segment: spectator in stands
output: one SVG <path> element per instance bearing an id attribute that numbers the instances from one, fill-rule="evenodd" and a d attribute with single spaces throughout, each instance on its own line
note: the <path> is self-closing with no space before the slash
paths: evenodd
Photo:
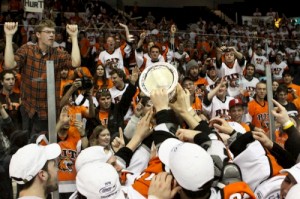
<path id="1" fill-rule="evenodd" d="M 284 59 L 283 58 L 282 54 L 278 53 L 277 53 L 275 58 L 275 62 L 272 63 L 271 66 L 272 77 L 273 79 L 279 81 L 277 82 L 281 83 L 283 82 L 282 77 L 282 75 L 284 71 L 289 69 L 289 68 L 286 62 L 282 60 Z"/>
<path id="2" fill-rule="evenodd" d="M 86 33 L 84 31 L 80 31 L 79 36 L 79 44 L 81 59 L 81 65 L 87 67 L 89 67 L 89 63 L 88 60 L 89 62 L 90 52 L 91 50 L 90 43 L 87 37 L 86 38 Z"/>
<path id="3" fill-rule="evenodd" d="M 276 92 L 279 85 L 279 82 L 275 80 L 272 81 L 272 87 L 273 97 L 276 101 L 277 99 L 277 93 Z"/>
<path id="4" fill-rule="evenodd" d="M 274 20 L 275 18 L 278 14 L 277 12 L 273 11 L 273 9 L 274 8 L 270 7 L 268 13 L 267 11 L 266 16 L 270 16 L 273 17 Z"/>
<path id="5" fill-rule="evenodd" d="M 229 102 L 234 98 L 232 97 L 227 95 L 227 92 L 228 84 L 223 78 L 219 80 L 218 80 L 216 84 L 216 87 L 209 92 L 204 98 L 203 103 L 203 110 L 205 115 L 210 119 L 215 117 L 219 117 L 227 119 L 229 119 L 229 114 L 228 116 L 229 108 Z"/>
<path id="6" fill-rule="evenodd" d="M 111 133 L 111 137 L 114 138 L 119 132 L 119 128 L 120 126 L 123 130 L 125 126 L 124 118 L 131 104 L 133 96 L 136 94 L 136 88 L 135 83 L 138 78 L 138 70 L 133 70 L 129 83 L 124 87 L 124 91 L 118 103 L 112 103 L 113 99 L 112 98 L 113 94 L 115 96 L 117 95 L 106 88 L 99 89 L 96 94 L 96 98 L 99 104 L 95 111 L 96 111 L 94 120 L 88 120 L 88 127 L 93 129 L 100 124 L 108 128 L 109 132 Z M 115 69 L 113 74 L 115 74 L 116 78 L 121 79 L 118 74 L 123 74 L 122 78 L 125 78 L 124 73 L 121 69 Z M 114 90 L 117 91 L 116 87 Z M 122 71 L 122 73 L 118 72 Z"/>
<path id="7" fill-rule="evenodd" d="M 242 53 L 238 52 L 235 47 L 230 47 L 222 46 L 217 48 L 216 61 L 216 65 L 219 72 L 219 76 L 224 77 L 225 77 L 228 82 L 228 95 L 234 97 L 240 94 L 240 87 L 239 83 L 242 75 L 243 69 L 245 65 L 245 58 Z"/>
<path id="8" fill-rule="evenodd" d="M 28 40 L 27 45 L 36 45 L 37 43 L 37 39 L 36 35 L 34 31 L 30 31 L 29 34 L 30 35 Z"/>
<path id="9" fill-rule="evenodd" d="M 77 118 L 73 120 L 74 126 L 70 125 L 71 123 L 71 118 L 69 112 L 68 106 L 64 106 L 60 114 L 59 120 L 56 126 L 57 142 L 61 148 L 62 152 L 59 156 L 58 161 L 58 174 L 59 194 L 61 199 L 68 199 L 72 193 L 76 190 L 75 183 L 76 172 L 75 167 L 75 162 L 77 157 L 81 150 L 88 146 L 88 140 L 86 135 L 84 126 L 82 121 Z"/>
<path id="10" fill-rule="evenodd" d="M 262 14 L 259 9 L 260 8 L 256 8 L 254 14 L 253 12 L 253 16 L 259 17 L 263 15 Z"/>
<path id="11" fill-rule="evenodd" d="M 15 75 L 13 71 L 5 70 L 7 71 L 2 71 L 0 74 L 0 80 L 2 87 L 0 91 L 0 101 L 3 107 L 12 119 L 14 124 L 15 124 L 16 129 L 22 129 L 22 120 L 20 112 L 20 106 L 21 102 L 20 93 L 17 93 L 13 90 L 15 85 Z"/>
<path id="12" fill-rule="evenodd" d="M 22 118 L 28 125 L 28 132 L 32 135 L 37 134 L 43 131 L 48 131 L 48 112 L 47 99 L 46 62 L 48 60 L 55 60 L 54 64 L 56 77 L 55 82 L 55 95 L 56 103 L 53 108 L 54 108 L 56 104 L 57 113 L 59 113 L 60 89 L 60 68 L 66 66 L 70 68 L 80 66 L 81 62 L 80 58 L 80 54 L 77 37 L 78 31 L 77 25 L 67 25 L 67 31 L 71 38 L 73 47 L 71 56 L 66 52 L 58 52 L 57 49 L 52 47 L 55 37 L 55 23 L 50 20 L 43 20 L 34 28 L 38 39 L 38 44 L 33 46 L 25 45 L 19 48 L 14 55 L 12 44 L 12 39 L 14 34 L 18 28 L 18 24 L 13 22 L 5 22 L 4 29 L 6 37 L 5 62 L 5 69 L 12 69 L 16 67 L 19 68 L 22 77 L 21 92 L 27 94 L 20 97 L 25 109 L 24 113 L 22 114 Z"/>
<path id="13" fill-rule="evenodd" d="M 266 65 L 269 61 L 267 57 L 263 54 L 263 50 L 264 51 L 261 45 L 256 43 L 254 43 L 250 49 L 249 47 L 249 55 L 251 62 L 251 63 L 255 65 L 255 76 L 261 80 L 262 79 L 266 80 L 265 71 Z"/>
<path id="14" fill-rule="evenodd" d="M 94 82 L 95 92 L 97 92 L 97 90 L 104 88 L 108 88 L 108 89 L 113 87 L 113 82 L 112 84 L 111 78 L 107 78 L 105 70 L 105 67 L 101 64 L 99 64 L 96 69 L 96 72 L 93 79 Z"/>
<path id="15" fill-rule="evenodd" d="M 16 144 L 17 137 L 19 137 L 21 141 L 20 143 L 20 147 L 24 146 L 27 142 L 27 133 L 25 132 L 15 131 L 15 125 L 12 121 L 12 119 L 5 110 L 0 101 L 0 117 L 1 115 L 0 124 L 0 182 L 1 180 L 0 187 L 0 192 L 1 198 L 8 199 L 12 199 L 14 198 L 13 193 L 12 181 L 9 175 L 9 164 L 12 153 L 13 155 L 16 151 L 13 149 L 17 148 Z"/>
<path id="16" fill-rule="evenodd" d="M 249 102 L 248 105 L 248 109 L 249 113 L 252 118 L 252 122 L 251 120 L 252 125 L 253 125 L 258 128 L 262 128 L 265 132 L 266 135 L 269 135 L 269 117 L 268 106 L 268 102 L 266 99 L 267 91 L 267 87 L 266 83 L 262 82 L 260 82 L 256 84 L 255 94 L 254 99 Z"/>
<path id="17" fill-rule="evenodd" d="M 255 73 L 255 65 L 248 63 L 246 66 L 245 71 L 245 75 L 243 75 L 240 84 L 242 85 L 243 93 L 244 96 L 248 96 L 252 98 L 254 97 L 256 85 L 259 81 L 254 75 Z"/>
<path id="18" fill-rule="evenodd" d="M 53 46 L 54 47 L 56 47 L 60 49 L 61 50 L 65 50 L 66 48 L 66 41 L 65 43 L 64 38 L 62 32 L 57 32 L 57 34 L 55 36 L 55 40 Z"/>
<path id="19" fill-rule="evenodd" d="M 204 86 L 208 85 L 208 84 L 207 80 L 203 77 L 201 76 L 204 76 L 202 71 L 202 67 L 200 67 L 197 61 L 193 59 L 186 64 L 186 76 L 187 76 L 194 81 L 194 83 L 197 87 L 197 88 L 201 89 L 201 85 L 202 86 L 206 87 Z"/>
<path id="20" fill-rule="evenodd" d="M 127 25 L 123 24 L 118 24 L 125 29 L 126 38 L 126 42 L 125 42 L 118 48 L 116 48 L 115 44 L 116 46 L 115 38 L 112 36 L 107 37 L 106 42 L 106 48 L 105 50 L 100 52 L 98 64 L 102 64 L 105 68 L 107 78 L 108 77 L 110 77 L 110 71 L 115 68 L 117 68 L 121 69 L 125 71 L 124 64 L 124 57 L 129 57 L 131 50 L 131 42 L 133 41 L 132 37 L 133 37 L 129 32 Z"/>
<path id="21" fill-rule="evenodd" d="M 288 89 L 288 87 L 284 84 L 280 84 L 276 91 L 277 100 L 287 111 L 290 117 L 291 116 L 296 117 L 298 116 L 298 112 L 296 107 L 294 103 L 292 102 L 288 102 L 287 100 L 288 92 L 292 89 Z"/>
<path id="22" fill-rule="evenodd" d="M 285 71 L 284 71 L 282 75 L 283 79 L 283 83 L 288 87 L 289 91 L 287 100 L 290 102 L 292 102 L 292 101 L 300 96 L 300 86 L 293 83 L 294 75 L 294 74 L 291 70 L 287 70 Z"/>

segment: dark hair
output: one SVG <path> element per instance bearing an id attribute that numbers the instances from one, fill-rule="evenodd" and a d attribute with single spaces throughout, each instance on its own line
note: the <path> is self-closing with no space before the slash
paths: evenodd
<path id="1" fill-rule="evenodd" d="M 11 75 L 15 76 L 14 72 L 11 70 L 3 70 L 0 74 L 0 81 L 3 81 L 4 80 L 4 76 L 7 74 L 13 74 Z"/>
<path id="2" fill-rule="evenodd" d="M 283 84 L 279 84 L 279 85 L 276 91 L 277 95 L 281 92 L 288 93 L 288 89 L 287 85 Z"/>
<path id="3" fill-rule="evenodd" d="M 285 75 L 290 75 L 292 78 L 294 74 L 291 70 L 284 70 L 283 74 L 282 72 L 282 77 L 287 76 Z"/>
<path id="4" fill-rule="evenodd" d="M 116 74 L 120 77 L 124 79 L 122 80 L 125 81 L 126 80 L 126 76 L 125 72 L 121 69 L 117 68 L 116 68 L 112 69 L 112 71 L 110 73 L 111 76 L 115 74 Z"/>
<path id="5" fill-rule="evenodd" d="M 213 181 L 214 180 L 211 180 L 207 182 L 201 187 L 201 190 L 197 191 L 191 191 L 186 189 L 182 187 L 182 189 L 186 195 L 190 198 L 201 198 L 205 196 L 209 196 L 211 192 L 211 188 Z"/>
<path id="6" fill-rule="evenodd" d="M 111 96 L 111 95 L 108 89 L 106 88 L 101 88 L 103 89 L 99 89 L 96 93 L 96 99 L 98 100 L 100 97 L 105 96 Z"/>
<path id="7" fill-rule="evenodd" d="M 96 71 L 98 67 L 101 66 L 102 66 L 102 67 L 104 71 L 104 75 L 101 77 L 98 76 L 96 72 L 93 78 L 93 83 L 96 90 L 100 89 L 97 84 L 98 79 L 99 80 L 102 80 L 103 84 L 101 87 L 102 88 L 106 88 L 108 85 L 108 79 L 106 75 L 106 71 L 105 67 L 101 64 L 98 64 L 96 67 Z"/>
<path id="8" fill-rule="evenodd" d="M 249 63 L 246 65 L 246 69 L 249 67 L 253 67 L 255 70 L 255 65 L 251 63 Z"/>
<path id="9" fill-rule="evenodd" d="M 155 45 L 154 45 L 150 47 L 150 53 L 152 49 L 155 48 L 159 50 L 159 53 L 161 51 L 159 46 Z"/>

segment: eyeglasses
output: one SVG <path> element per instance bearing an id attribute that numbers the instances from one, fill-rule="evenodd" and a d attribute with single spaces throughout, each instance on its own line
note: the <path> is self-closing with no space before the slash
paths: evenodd
<path id="1" fill-rule="evenodd" d="M 39 32 L 43 32 L 47 34 L 51 34 L 51 33 L 55 35 L 57 33 L 54 31 L 50 31 L 46 30 L 48 31 L 41 31 Z"/>

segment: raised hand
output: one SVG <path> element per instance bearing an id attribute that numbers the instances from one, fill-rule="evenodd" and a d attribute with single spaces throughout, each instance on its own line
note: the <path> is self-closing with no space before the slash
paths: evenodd
<path id="1" fill-rule="evenodd" d="M 129 80 L 134 86 L 135 84 L 138 79 L 140 71 L 139 70 L 138 66 L 135 66 L 132 71 L 132 73 L 129 77 Z"/>
<path id="2" fill-rule="evenodd" d="M 77 37 L 78 33 L 78 26 L 73 24 L 67 24 L 66 27 L 66 29 L 68 33 L 70 36 L 71 37 Z"/>
<path id="3" fill-rule="evenodd" d="M 116 152 L 121 148 L 125 146 L 125 142 L 122 128 L 120 126 L 119 129 L 119 137 L 115 137 L 111 144 L 112 148 L 113 148 L 114 152 Z"/>
<path id="4" fill-rule="evenodd" d="M 5 22 L 4 27 L 4 31 L 7 36 L 13 36 L 16 32 L 18 28 L 18 22 Z"/>
<path id="5" fill-rule="evenodd" d="M 290 120 L 286 109 L 278 102 L 276 100 L 272 99 L 273 102 L 276 107 L 273 108 L 272 113 L 274 116 L 275 118 L 276 116 L 276 121 L 280 123 L 282 125 L 283 125 Z"/>
<path id="6" fill-rule="evenodd" d="M 127 25 L 120 23 L 118 24 L 125 29 L 126 36 L 126 40 L 129 42 L 135 41 L 134 40 L 134 36 L 129 33 L 129 30 Z"/>
<path id="7" fill-rule="evenodd" d="M 169 99 L 167 91 L 165 88 L 159 88 L 152 90 L 150 94 L 150 98 L 157 112 L 164 109 L 168 109 Z"/>
<path id="8" fill-rule="evenodd" d="M 172 109 L 177 113 L 179 114 L 187 111 L 191 107 L 190 102 L 190 93 L 187 89 L 183 89 L 179 83 L 178 82 L 176 89 L 176 101 L 172 103 L 169 104 Z"/>
<path id="9" fill-rule="evenodd" d="M 153 111 L 151 108 L 142 118 L 138 123 L 136 128 L 135 133 L 132 139 L 134 139 L 134 138 L 136 135 L 138 139 L 143 140 L 150 135 L 152 131 L 151 130 L 151 120 L 153 116 Z"/>

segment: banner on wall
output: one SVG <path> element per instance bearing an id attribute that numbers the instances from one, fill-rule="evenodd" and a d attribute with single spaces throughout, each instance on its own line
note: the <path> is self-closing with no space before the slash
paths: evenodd
<path id="1" fill-rule="evenodd" d="M 44 8 L 44 0 L 24 0 L 23 2 L 24 6 L 24 10 L 27 12 L 37 12 L 42 13 Z"/>
<path id="2" fill-rule="evenodd" d="M 263 23 L 265 26 L 268 23 L 272 24 L 274 22 L 274 18 L 271 16 L 262 16 L 258 17 L 254 16 L 242 16 L 242 21 L 243 25 L 244 25 L 248 24 L 246 25 L 258 26 Z"/>

